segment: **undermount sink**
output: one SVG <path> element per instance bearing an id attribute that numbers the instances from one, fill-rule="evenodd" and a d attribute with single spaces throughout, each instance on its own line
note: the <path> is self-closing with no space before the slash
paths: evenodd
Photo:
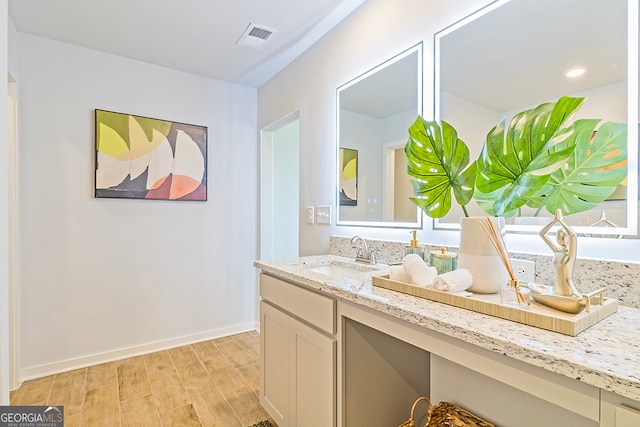
<path id="1" fill-rule="evenodd" d="M 306 268 L 310 271 L 330 276 L 342 277 L 347 276 L 352 276 L 364 273 L 374 272 L 378 270 L 376 267 L 352 263 L 333 261 L 327 264 L 313 266 Z"/>

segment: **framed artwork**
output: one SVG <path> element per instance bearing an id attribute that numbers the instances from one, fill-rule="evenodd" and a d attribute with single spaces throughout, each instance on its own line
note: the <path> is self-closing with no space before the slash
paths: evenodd
<path id="1" fill-rule="evenodd" d="M 344 148 L 340 148 L 339 153 L 340 170 L 339 195 L 339 202 L 340 206 L 357 206 L 358 178 L 358 151 L 353 149 Z"/>
<path id="2" fill-rule="evenodd" d="M 112 198 L 207 201 L 207 127 L 95 109 L 95 198 Z"/>

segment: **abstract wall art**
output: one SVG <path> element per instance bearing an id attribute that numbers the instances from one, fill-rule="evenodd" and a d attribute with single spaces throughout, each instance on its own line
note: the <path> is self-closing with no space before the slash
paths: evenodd
<path id="1" fill-rule="evenodd" d="M 96 154 L 95 163 L 95 198 L 105 198 L 207 201 L 207 127 L 95 109 Z"/>
<path id="2" fill-rule="evenodd" d="M 342 206 L 357 206 L 358 162 L 358 151 L 353 149 L 344 148 L 340 148 L 340 184 L 339 204 Z"/>

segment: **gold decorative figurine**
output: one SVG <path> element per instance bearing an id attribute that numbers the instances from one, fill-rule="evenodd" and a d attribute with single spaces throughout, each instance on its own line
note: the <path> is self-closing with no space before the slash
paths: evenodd
<path id="1" fill-rule="evenodd" d="M 556 271 L 556 282 L 553 287 L 531 283 L 528 286 L 531 291 L 531 295 L 535 301 L 561 311 L 572 313 L 578 313 L 585 309 L 589 311 L 593 296 L 597 298 L 594 303 L 602 305 L 605 288 L 583 295 L 576 289 L 573 280 L 574 267 L 577 256 L 577 236 L 573 229 L 564 222 L 562 212 L 558 209 L 553 220 L 541 230 L 540 236 L 553 252 L 553 264 Z M 561 227 L 556 233 L 555 243 L 548 235 L 552 228 L 557 225 Z"/>
<path id="2" fill-rule="evenodd" d="M 574 286 L 573 279 L 574 268 L 577 255 L 577 238 L 576 234 L 563 220 L 562 212 L 558 208 L 554 219 L 541 230 L 540 235 L 543 240 L 553 250 L 553 262 L 556 272 L 556 282 L 553 291 L 556 295 L 581 297 L 581 295 Z M 557 224 L 561 227 L 556 234 L 557 245 L 547 235 L 552 228 Z"/>

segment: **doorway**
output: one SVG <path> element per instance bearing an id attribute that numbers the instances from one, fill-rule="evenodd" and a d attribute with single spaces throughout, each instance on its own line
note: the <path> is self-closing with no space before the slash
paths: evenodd
<path id="1" fill-rule="evenodd" d="M 414 196 L 410 177 L 407 172 L 407 165 L 404 150 L 406 139 L 402 139 L 383 144 L 383 169 L 382 173 L 383 179 L 383 188 L 382 195 L 383 205 L 382 220 L 385 222 L 414 222 L 416 219 L 416 208 L 412 203 L 408 203 L 409 199 Z"/>
<path id="2" fill-rule="evenodd" d="M 295 112 L 262 129 L 261 133 L 260 216 L 260 260 L 295 257 L 299 257 L 299 161 L 300 127 L 299 112 Z"/>

